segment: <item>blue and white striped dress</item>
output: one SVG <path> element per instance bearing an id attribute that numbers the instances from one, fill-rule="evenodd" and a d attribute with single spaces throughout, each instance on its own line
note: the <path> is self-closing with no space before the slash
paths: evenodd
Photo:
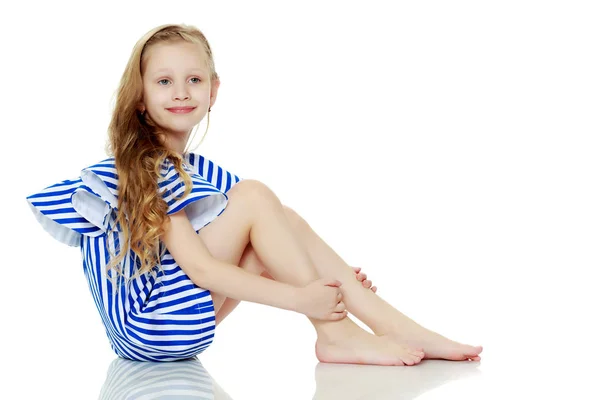
<path id="1" fill-rule="evenodd" d="M 83 263 L 83 270 L 112 348 L 119 357 L 139 361 L 173 361 L 190 358 L 202 352 L 212 343 L 215 331 L 215 313 L 210 291 L 195 285 L 179 266 L 167 250 L 161 259 L 162 271 L 156 265 L 153 270 L 127 282 L 112 270 L 107 275 L 106 268 L 111 256 L 106 247 L 111 228 L 116 225 L 117 207 L 117 174 L 114 158 L 108 158 L 82 170 L 80 177 L 55 184 L 27 197 L 30 207 L 43 228 L 59 241 L 70 246 L 80 246 Z M 168 205 L 168 215 L 184 209 L 196 233 L 222 213 L 228 202 L 227 191 L 241 179 L 200 154 L 190 153 L 184 158 L 184 170 L 192 177 L 193 190 L 187 197 L 175 200 L 185 189 L 184 183 L 169 159 L 163 164 L 159 184 L 159 192 Z M 129 278 L 137 272 L 135 253 L 130 249 L 122 264 L 122 270 Z M 109 245 L 110 251 L 115 254 L 115 243 L 125 242 L 121 232 L 113 232 Z M 120 278 L 115 290 L 109 276 Z"/>

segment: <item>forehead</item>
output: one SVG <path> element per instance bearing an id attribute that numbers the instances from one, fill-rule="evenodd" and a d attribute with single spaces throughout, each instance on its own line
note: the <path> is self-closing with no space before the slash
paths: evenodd
<path id="1" fill-rule="evenodd" d="M 201 45 L 183 41 L 162 43 L 154 44 L 147 48 L 142 59 L 142 69 L 145 74 L 155 74 L 159 73 L 195 70 L 197 72 L 207 72 L 208 68 L 207 57 L 204 50 Z"/>

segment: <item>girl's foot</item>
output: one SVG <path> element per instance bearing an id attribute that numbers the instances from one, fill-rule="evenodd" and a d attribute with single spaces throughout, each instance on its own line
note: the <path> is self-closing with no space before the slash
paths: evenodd
<path id="1" fill-rule="evenodd" d="M 378 337 L 367 332 L 352 322 L 351 324 L 344 324 L 340 326 L 341 330 L 334 335 L 319 335 L 315 347 L 317 357 L 319 361 L 327 363 L 358 364 L 381 365 L 413 365 L 419 363 L 425 354 L 422 351 L 410 349 L 384 337 Z M 349 318 L 338 322 L 341 323 Z"/>
<path id="2" fill-rule="evenodd" d="M 395 342 L 399 345 L 426 351 L 424 359 L 470 360 L 477 361 L 481 360 L 478 354 L 483 350 L 481 346 L 476 347 L 459 343 L 448 339 L 434 332 L 424 328 L 402 314 L 402 317 L 396 322 L 400 322 L 401 326 L 384 333 L 377 333 L 378 337 L 383 337 Z M 370 288 L 372 284 L 370 280 L 366 280 L 366 274 L 360 273 L 361 267 L 352 267 L 356 274 L 357 280 L 361 281 L 366 288 Z M 374 286 L 371 290 L 376 291 Z"/>
<path id="3" fill-rule="evenodd" d="M 479 355 L 482 351 L 482 346 L 472 346 L 459 343 L 448 339 L 441 335 L 417 325 L 417 326 L 410 329 L 396 329 L 386 333 L 377 336 L 388 339 L 402 346 L 423 349 L 425 354 L 424 359 L 443 359 L 459 361 L 464 360 L 480 361 Z"/>

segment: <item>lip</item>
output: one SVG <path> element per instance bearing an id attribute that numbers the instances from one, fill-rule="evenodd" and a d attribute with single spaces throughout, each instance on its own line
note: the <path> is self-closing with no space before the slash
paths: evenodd
<path id="1" fill-rule="evenodd" d="M 188 113 L 195 109 L 197 107 L 191 107 L 187 106 L 189 107 L 177 107 L 167 108 L 167 110 L 173 113 L 181 114 L 184 113 Z"/>

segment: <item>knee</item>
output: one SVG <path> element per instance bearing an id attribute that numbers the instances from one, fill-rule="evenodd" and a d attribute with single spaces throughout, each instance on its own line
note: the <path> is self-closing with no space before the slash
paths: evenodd
<path id="1" fill-rule="evenodd" d="M 242 198 L 244 202 L 249 202 L 262 204 L 267 200 L 271 200 L 277 197 L 272 190 L 265 184 L 257 180 L 251 179 L 245 179 L 235 184 L 227 193 L 230 199 L 238 198 Z"/>
<path id="2" fill-rule="evenodd" d="M 263 206 L 266 204 L 272 204 L 271 201 L 275 201 L 282 206 L 285 214 L 292 227 L 297 228 L 304 227 L 308 225 L 306 221 L 294 210 L 287 206 L 282 204 L 274 192 L 265 184 L 257 180 L 251 179 L 245 179 L 234 185 L 227 193 L 230 199 L 238 199 L 239 198 L 247 204 L 251 204 L 259 206 Z"/>

